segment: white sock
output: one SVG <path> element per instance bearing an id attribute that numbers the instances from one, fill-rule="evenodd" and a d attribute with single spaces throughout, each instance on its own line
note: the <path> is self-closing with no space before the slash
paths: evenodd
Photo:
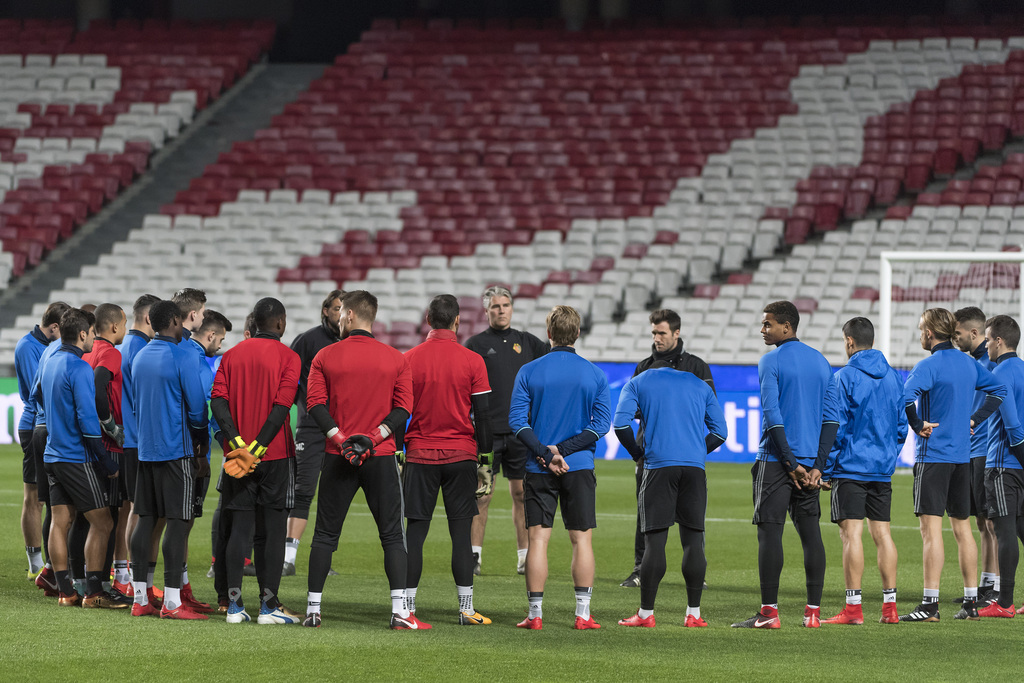
<path id="1" fill-rule="evenodd" d="M 688 606 L 686 610 L 686 616 L 693 616 L 699 620 L 701 616 L 700 611 L 700 606 L 694 607 L 690 607 Z"/>
<path id="2" fill-rule="evenodd" d="M 405 589 L 396 589 L 390 591 L 390 595 L 392 604 L 392 612 L 402 618 L 409 618 L 410 611 L 405 606 Z"/>
<path id="3" fill-rule="evenodd" d="M 144 606 L 148 604 L 147 584 L 143 581 L 133 581 L 134 597 L 135 603 Z"/>
<path id="4" fill-rule="evenodd" d="M 939 597 L 939 589 L 923 589 L 923 601 L 925 604 L 938 603 Z"/>
<path id="5" fill-rule="evenodd" d="M 537 618 L 542 618 L 542 610 L 543 592 L 528 592 L 529 609 L 528 618 L 532 619 Z"/>
<path id="6" fill-rule="evenodd" d="M 182 578 L 182 587 L 189 585 L 188 568 L 187 563 L 183 565 Z"/>
<path id="7" fill-rule="evenodd" d="M 778 605 L 779 604 L 776 603 L 772 604 L 762 604 L 761 607 L 761 611 L 763 613 L 765 607 L 773 609 L 777 611 L 778 609 Z"/>
<path id="8" fill-rule="evenodd" d="M 964 587 L 964 595 L 965 599 L 971 599 L 977 602 L 978 592 L 978 587 L 970 587 L 972 588 Z"/>
<path id="9" fill-rule="evenodd" d="M 652 610 L 648 610 L 641 608 L 639 608 L 637 614 L 640 618 L 645 619 L 653 615 L 654 611 Z"/>
<path id="10" fill-rule="evenodd" d="M 457 591 L 460 611 L 469 614 L 475 614 L 475 610 L 473 606 L 473 586 L 457 586 Z"/>
<path id="11" fill-rule="evenodd" d="M 478 563 L 481 561 L 482 555 L 482 546 L 471 546 L 472 553 L 476 556 L 476 559 Z"/>
<path id="12" fill-rule="evenodd" d="M 169 610 L 173 610 L 179 607 L 181 603 L 180 593 L 181 589 L 167 586 L 164 587 L 164 606 Z"/>
<path id="13" fill-rule="evenodd" d="M 982 572 L 981 575 L 980 586 L 984 587 L 993 585 L 995 581 L 996 575 L 990 572 Z"/>
<path id="14" fill-rule="evenodd" d="M 40 547 L 34 547 L 26 546 L 26 553 L 29 564 L 29 571 L 35 573 L 41 570 L 43 566 L 42 551 Z"/>
<path id="15" fill-rule="evenodd" d="M 527 555 L 528 549 L 525 548 L 517 550 L 517 559 L 519 563 L 525 562 Z"/>
<path id="16" fill-rule="evenodd" d="M 896 601 L 897 589 L 893 588 L 894 589 L 883 589 L 883 603 L 895 603 Z"/>
<path id="17" fill-rule="evenodd" d="M 154 582 L 156 563 L 149 563 L 147 574 L 147 586 L 151 588 L 154 586 Z"/>
<path id="18" fill-rule="evenodd" d="M 307 609 L 306 614 L 310 615 L 315 613 L 319 613 L 321 608 L 322 592 L 308 592 L 307 597 Z"/>
<path id="19" fill-rule="evenodd" d="M 297 551 L 300 543 L 299 539 L 289 538 L 286 539 L 284 561 L 286 563 L 295 564 L 297 555 Z"/>
<path id="20" fill-rule="evenodd" d="M 998 575 L 994 577 L 993 590 L 997 592 L 1000 591 L 1000 590 L 1001 585 L 1000 578 Z"/>
<path id="21" fill-rule="evenodd" d="M 862 605 L 862 591 L 860 590 L 848 589 L 846 592 L 846 604 L 851 605 Z"/>
<path id="22" fill-rule="evenodd" d="M 128 564 L 127 560 L 118 560 L 114 562 L 115 572 L 115 579 L 118 583 L 125 584 L 131 582 L 131 577 L 128 568 Z"/>
<path id="23" fill-rule="evenodd" d="M 48 561 L 47 561 L 44 566 L 44 568 L 52 571 L 52 564 Z"/>
<path id="24" fill-rule="evenodd" d="M 590 619 L 590 605 L 592 593 L 592 587 L 575 587 L 576 607 L 576 616 L 585 619 Z"/>
<path id="25" fill-rule="evenodd" d="M 418 587 L 407 587 L 405 591 L 405 607 L 410 613 L 414 613 L 416 609 L 415 603 Z"/>

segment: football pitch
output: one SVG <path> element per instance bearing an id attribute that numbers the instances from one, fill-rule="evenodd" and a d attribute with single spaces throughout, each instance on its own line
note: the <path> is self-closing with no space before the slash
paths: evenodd
<path id="1" fill-rule="evenodd" d="M 425 548 L 425 568 L 417 599 L 417 615 L 434 626 L 429 632 L 392 632 L 387 628 L 390 605 L 376 530 L 361 497 L 356 498 L 333 563 L 340 576 L 329 577 L 324 594 L 322 627 L 227 625 L 219 614 L 205 622 L 168 622 L 116 612 L 60 608 L 26 579 L 26 564 L 19 524 L 21 492 L 19 447 L 0 446 L 0 549 L 0 679 L 11 681 L 172 680 L 176 681 L 340 679 L 463 680 L 936 680 L 994 679 L 1019 667 L 1024 619 L 958 622 L 951 599 L 962 594 L 954 542 L 947 526 L 940 623 L 880 625 L 881 589 L 869 534 L 865 533 L 864 625 L 803 629 L 800 622 L 805 599 L 801 549 L 791 524 L 785 532 L 786 561 L 780 595 L 781 631 L 734 630 L 729 624 L 752 616 L 759 606 L 756 533 L 749 521 L 751 512 L 749 465 L 714 464 L 708 468 L 707 583 L 701 607 L 708 629 L 684 629 L 685 597 L 678 535 L 670 536 L 668 570 L 658 595 L 655 629 L 631 629 L 615 624 L 639 607 L 639 589 L 618 587 L 631 568 L 635 513 L 633 468 L 630 462 L 598 462 L 598 527 L 594 533 L 597 570 L 592 611 L 602 630 L 573 632 L 574 594 L 569 572 L 570 546 L 559 520 L 552 539 L 542 632 L 515 629 L 526 613 L 525 583 L 515 572 L 515 546 L 506 481 L 498 480 L 483 555 L 483 574 L 476 579 L 475 607 L 495 622 L 489 627 L 458 627 L 446 523 L 437 515 Z M 899 553 L 899 607 L 905 613 L 921 600 L 921 542 L 911 507 L 911 477 L 894 478 L 893 534 Z M 197 598 L 215 602 L 212 579 L 205 578 L 210 556 L 210 514 L 217 502 L 211 489 L 206 516 L 197 522 L 191 541 L 190 574 Z M 827 492 L 822 529 L 828 556 L 822 618 L 836 613 L 845 602 L 838 529 L 827 521 Z M 281 598 L 291 608 L 304 612 L 310 527 L 300 548 L 296 576 L 282 579 Z M 255 578 L 247 578 L 243 591 L 251 615 L 259 608 Z"/>

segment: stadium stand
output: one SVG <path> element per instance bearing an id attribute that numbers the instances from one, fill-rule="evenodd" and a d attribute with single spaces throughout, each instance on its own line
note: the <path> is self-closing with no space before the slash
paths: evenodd
<path id="1" fill-rule="evenodd" d="M 274 293 L 286 301 L 293 333 L 316 322 L 321 295 L 338 284 L 375 291 L 381 300 L 378 333 L 402 349 L 419 342 L 425 302 L 434 293 L 451 292 L 463 299 L 463 337 L 485 326 L 477 298 L 484 282 L 504 282 L 516 292 L 517 325 L 540 331 L 546 311 L 555 302 L 577 306 L 591 325 L 579 346 L 593 360 L 633 360 L 648 351 L 646 308 L 658 304 L 681 311 L 688 348 L 716 363 L 754 363 L 764 350 L 755 328 L 765 300 L 792 298 L 805 315 L 800 335 L 837 363 L 843 356 L 833 333 L 844 317 L 876 311 L 878 252 L 942 234 L 956 249 L 970 241 L 946 214 L 982 222 L 973 245 L 997 249 L 1015 242 L 1021 160 L 1011 157 L 999 172 L 981 169 L 967 185 L 956 179 L 937 198 L 918 192 L 1024 131 L 1018 107 L 1024 38 L 1013 36 L 1016 24 L 786 27 L 682 30 L 649 28 L 582 32 L 379 22 L 266 129 L 236 145 L 114 250 L 50 297 L 97 297 L 190 284 L 207 287 L 213 306 L 240 320 L 256 297 Z M 105 279 L 108 265 L 122 267 L 128 255 L 166 253 L 163 265 Z M 902 294 L 901 321 L 933 299 L 954 306 L 965 294 L 935 299 L 935 285 L 924 300 Z M 229 271 L 212 283 L 205 274 L 216 259 L 261 265 Z M 890 219 L 863 219 L 899 201 Z"/>
<path id="2" fill-rule="evenodd" d="M 4 284 L 38 263 L 56 245 L 127 186 L 148 167 L 149 157 L 192 121 L 193 115 L 235 82 L 270 45 L 275 31 L 273 24 L 249 22 L 223 26 L 194 26 L 186 23 L 120 22 L 114 25 L 93 24 L 87 31 L 75 32 L 70 23 L 24 20 L 1 20 L 0 25 L 0 241 L 0 281 Z"/>

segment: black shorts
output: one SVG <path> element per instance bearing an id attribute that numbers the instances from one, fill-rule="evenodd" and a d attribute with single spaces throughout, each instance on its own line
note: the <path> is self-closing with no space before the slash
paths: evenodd
<path id="1" fill-rule="evenodd" d="M 210 475 L 194 480 L 193 496 L 193 519 L 197 519 L 202 517 L 205 500 L 211 481 Z"/>
<path id="2" fill-rule="evenodd" d="M 191 458 L 180 458 L 175 460 L 165 461 L 140 461 L 134 500 L 135 512 L 140 516 L 146 516 L 189 521 L 193 519 L 195 498 L 194 466 Z"/>
<path id="3" fill-rule="evenodd" d="M 386 547 L 392 543 L 404 543 L 403 509 L 403 496 L 397 460 L 391 456 L 372 456 L 360 466 L 354 466 L 339 454 L 325 454 L 320 480 L 315 528 L 311 545 L 335 551 L 348 510 L 357 491 L 362 488 L 369 509 L 375 520 L 382 545 Z"/>
<path id="4" fill-rule="evenodd" d="M 23 452 L 23 483 L 28 484 L 37 484 L 36 462 L 32 436 L 33 432 L 28 430 L 18 430 L 18 439 Z"/>
<path id="5" fill-rule="evenodd" d="M 223 509 L 238 511 L 254 511 L 258 507 L 276 509 L 291 509 L 295 502 L 296 458 L 284 458 L 275 460 L 260 462 L 252 473 L 241 479 L 236 479 L 225 474 L 221 476 L 219 484 Z"/>
<path id="6" fill-rule="evenodd" d="M 986 456 L 980 457 L 972 457 L 970 461 L 971 477 L 971 505 L 970 510 L 972 516 L 987 516 L 988 507 L 986 498 L 985 469 Z"/>
<path id="7" fill-rule="evenodd" d="M 448 464 L 429 464 L 408 462 L 403 472 L 403 487 L 406 518 L 416 520 L 431 520 L 437 501 L 438 490 L 442 491 L 446 517 L 450 519 L 461 519 L 475 517 L 478 513 L 476 498 L 476 490 L 478 486 L 476 461 L 462 461 Z"/>
<path id="8" fill-rule="evenodd" d="M 985 483 L 988 508 L 986 515 L 990 518 L 1010 516 L 1018 517 L 1024 514 L 1024 471 L 1018 469 L 1002 468 L 987 468 L 985 472 Z"/>
<path id="9" fill-rule="evenodd" d="M 48 437 L 48 432 L 45 425 L 40 425 L 34 429 L 32 436 L 32 448 L 35 461 L 35 472 L 45 474 L 39 478 L 44 482 L 42 486 L 37 485 L 37 495 L 39 500 L 45 504 L 49 505 L 50 501 L 48 476 L 46 472 L 44 461 L 44 455 Z"/>
<path id="10" fill-rule="evenodd" d="M 641 487 L 638 496 L 638 511 L 641 529 L 645 533 L 669 528 L 675 523 L 697 531 L 703 531 L 707 504 L 707 483 L 705 470 L 699 467 L 687 466 L 671 466 L 653 469 L 643 469 Z"/>
<path id="11" fill-rule="evenodd" d="M 527 448 L 512 433 L 493 436 L 493 447 L 494 457 L 493 470 L 495 474 L 502 473 L 506 479 L 519 480 L 524 479 L 527 456 Z"/>
<path id="12" fill-rule="evenodd" d="M 108 479 L 108 502 L 111 507 L 119 508 L 128 500 L 124 462 L 124 457 L 123 453 L 108 451 L 109 455 L 119 465 L 118 476 L 112 479 Z"/>
<path id="13" fill-rule="evenodd" d="M 913 494 L 915 515 L 923 515 L 942 516 L 947 513 L 951 518 L 966 519 L 970 517 L 971 466 L 969 462 L 960 464 L 944 463 L 916 463 L 913 468 L 914 477 Z"/>
<path id="14" fill-rule="evenodd" d="M 81 463 L 54 462 L 45 464 L 45 471 L 48 475 L 49 489 L 49 498 L 52 506 L 67 505 L 74 507 L 77 512 L 86 512 L 108 506 L 108 489 L 107 478 L 98 472 L 95 463 Z"/>
<path id="15" fill-rule="evenodd" d="M 295 503 L 288 509 L 293 509 L 293 517 L 307 519 L 311 503 L 316 493 L 317 484 L 323 464 L 326 438 L 318 427 L 300 427 L 296 433 L 295 442 Z"/>
<path id="16" fill-rule="evenodd" d="M 556 509 L 560 507 L 564 526 L 567 530 L 585 531 L 596 527 L 596 478 L 594 470 L 577 470 L 558 476 L 551 474 L 527 472 L 524 478 L 524 502 L 526 526 L 540 526 L 549 528 L 553 526 Z"/>
<path id="17" fill-rule="evenodd" d="M 121 474 L 125 481 L 127 500 L 134 502 L 135 492 L 139 469 L 138 448 L 125 448 L 123 455 L 123 466 Z"/>
<path id="18" fill-rule="evenodd" d="M 848 479 L 833 479 L 831 494 L 831 522 L 837 523 L 843 520 L 862 520 L 866 518 L 873 521 L 889 522 L 890 518 L 892 491 L 891 482 L 877 482 Z"/>
<path id="19" fill-rule="evenodd" d="M 780 462 L 774 460 L 756 461 L 751 471 L 753 478 L 753 496 L 754 512 L 752 524 L 769 523 L 785 524 L 787 512 L 794 523 L 799 519 L 808 517 L 821 519 L 819 490 L 805 491 L 796 487 Z"/>

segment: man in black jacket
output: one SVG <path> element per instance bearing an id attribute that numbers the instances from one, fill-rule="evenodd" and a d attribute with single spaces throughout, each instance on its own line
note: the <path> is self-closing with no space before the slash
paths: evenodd
<path id="1" fill-rule="evenodd" d="M 291 347 L 301 358 L 301 371 L 299 387 L 295 398 L 298 414 L 295 450 L 295 507 L 291 510 L 288 522 L 283 576 L 295 575 L 295 561 L 300 540 L 306 527 L 310 508 L 316 490 L 324 455 L 325 437 L 313 419 L 306 412 L 307 381 L 312 361 L 319 351 L 341 339 L 339 323 L 341 314 L 341 298 L 345 292 L 333 289 L 324 299 L 321 310 L 321 324 L 302 333 L 293 340 Z"/>
<path id="2" fill-rule="evenodd" d="M 483 294 L 483 304 L 490 328 L 468 339 L 465 346 L 483 357 L 491 389 L 490 412 L 494 451 L 494 470 L 502 472 L 508 481 L 513 505 L 513 519 L 517 541 L 517 573 L 524 574 L 528 540 L 525 523 L 523 481 L 525 473 L 527 450 L 514 436 L 508 422 L 510 399 L 518 371 L 524 365 L 546 354 L 549 346 L 531 333 L 511 328 L 513 304 L 511 292 L 503 286 L 491 286 Z M 479 574 L 485 528 L 491 493 L 477 499 L 479 514 L 474 519 L 472 533 L 472 547 L 476 562 L 474 573 Z"/>
<path id="3" fill-rule="evenodd" d="M 682 339 L 680 338 L 681 318 L 676 312 L 669 309 L 660 309 L 651 313 L 649 317 L 653 341 L 651 355 L 638 363 L 634 375 L 638 375 L 648 369 L 657 361 L 664 361 L 677 370 L 690 372 L 707 383 L 715 391 L 714 382 L 708 364 L 700 358 L 685 351 Z M 644 552 L 644 539 L 638 515 L 635 538 L 633 571 L 620 585 L 624 587 L 638 587 L 640 583 L 640 567 Z M 636 490 L 639 497 L 643 465 L 642 459 L 636 466 Z M 637 443 L 642 443 L 642 427 L 637 434 Z"/>

